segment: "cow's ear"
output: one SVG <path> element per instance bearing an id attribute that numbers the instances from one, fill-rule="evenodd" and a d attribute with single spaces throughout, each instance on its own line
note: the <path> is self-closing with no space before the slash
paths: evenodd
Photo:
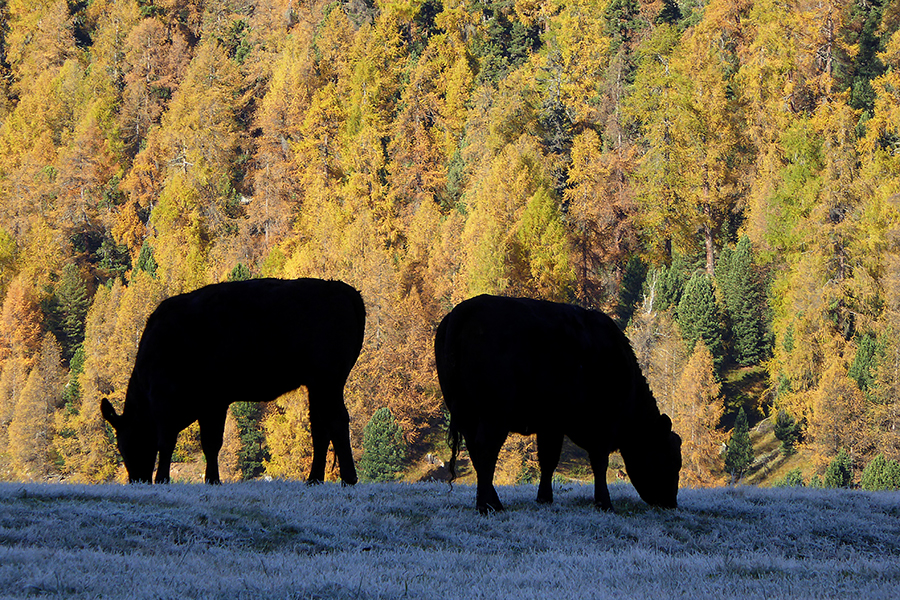
<path id="1" fill-rule="evenodd" d="M 101 413 L 104 419 L 111 424 L 114 429 L 117 429 L 121 421 L 121 416 L 117 414 L 115 410 L 106 397 L 101 400 Z"/>

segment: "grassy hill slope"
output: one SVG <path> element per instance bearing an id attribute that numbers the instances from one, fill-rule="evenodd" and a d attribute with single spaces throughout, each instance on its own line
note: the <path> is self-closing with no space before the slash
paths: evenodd
<path id="1" fill-rule="evenodd" d="M 308 487 L 298 482 L 252 482 L 211 487 L 194 485 L 138 486 L 0 485 L 0 597 L 135 598 L 517 598 L 780 598 L 895 597 L 900 581 L 900 494 L 742 487 L 682 491 L 677 511 L 649 509 L 628 485 L 614 485 L 610 491 L 618 514 L 599 513 L 591 507 L 591 486 L 560 485 L 554 506 L 536 506 L 534 486 L 500 488 L 507 511 L 482 518 L 474 511 L 474 490 L 469 486 L 437 484 L 398 484 Z"/>

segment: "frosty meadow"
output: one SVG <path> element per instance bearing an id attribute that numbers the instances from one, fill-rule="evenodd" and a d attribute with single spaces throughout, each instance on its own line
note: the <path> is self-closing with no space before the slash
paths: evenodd
<path id="1" fill-rule="evenodd" d="M 677 510 L 649 508 L 628 484 L 610 486 L 616 515 L 594 510 L 591 485 L 557 485 L 553 506 L 534 503 L 535 485 L 502 488 L 507 511 L 481 518 L 472 507 L 473 488 L 440 484 L 378 484 L 305 486 L 302 482 L 258 481 L 216 486 L 174 484 L 163 486 L 0 484 L 0 598 L 271 598 L 280 599 L 345 598 L 516 598 L 850 598 L 895 599 L 900 585 L 900 493 L 740 487 L 681 491 Z"/>

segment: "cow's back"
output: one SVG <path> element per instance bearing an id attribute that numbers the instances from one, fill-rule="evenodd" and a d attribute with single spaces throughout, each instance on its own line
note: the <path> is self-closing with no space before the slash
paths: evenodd
<path id="1" fill-rule="evenodd" d="M 631 368 L 623 344 L 624 336 L 605 314 L 568 305 L 526 299 L 480 296 L 459 304 L 442 322 L 436 340 L 436 359 L 442 390 L 453 419 L 464 426 L 466 422 L 494 420 L 519 433 L 532 433 L 541 427 L 553 426 L 569 431 L 582 426 L 591 427 L 590 437 L 610 437 L 615 423 L 620 422 L 631 392 Z M 598 425 L 610 431 L 596 432 Z"/>
<path id="2" fill-rule="evenodd" d="M 134 373 L 149 392 L 163 388 L 167 394 L 183 398 L 194 395 L 217 398 L 229 402 L 270 400 L 301 385 L 338 381 L 342 385 L 356 361 L 363 341 L 365 310 L 361 297 L 355 289 L 341 282 L 312 279 L 282 280 L 276 278 L 217 284 L 164 300 L 150 317 L 141 340 Z"/>

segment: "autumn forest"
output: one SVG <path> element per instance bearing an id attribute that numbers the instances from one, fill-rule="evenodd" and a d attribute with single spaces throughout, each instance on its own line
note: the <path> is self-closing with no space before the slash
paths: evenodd
<path id="1" fill-rule="evenodd" d="M 0 481 L 123 481 L 112 432 L 99 415 L 101 397 L 121 407 L 145 319 L 163 298 L 215 282 L 256 277 L 341 278 L 361 291 L 368 312 L 365 345 L 345 390 L 355 452 L 363 452 L 364 429 L 378 409 L 388 408 L 401 433 L 407 479 L 423 475 L 427 456 L 446 457 L 446 422 L 431 349 L 437 323 L 456 303 L 479 293 L 535 297 L 604 310 L 627 332 L 661 409 L 671 415 L 684 442 L 683 485 L 719 485 L 733 479 L 721 452 L 741 424 L 777 420 L 788 438 L 784 452 L 802 455 L 803 477 L 821 476 L 837 455 L 846 456 L 855 480 L 870 461 L 900 459 L 900 1 L 790 0 L 171 0 L 0 0 Z M 229 478 L 306 477 L 312 452 L 303 389 L 267 405 L 233 404 L 220 464 Z M 529 481 L 535 470 L 533 440 L 511 437 L 501 456 L 497 483 Z M 186 480 L 201 456 L 196 426 L 181 434 L 175 458 Z M 221 377 L 242 365 L 238 354 Z"/>

